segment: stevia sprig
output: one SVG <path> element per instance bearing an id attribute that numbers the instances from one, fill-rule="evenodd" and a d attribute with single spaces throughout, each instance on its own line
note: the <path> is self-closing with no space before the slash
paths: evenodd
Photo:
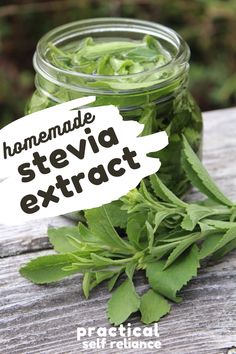
<path id="1" fill-rule="evenodd" d="M 146 324 L 158 320 L 170 311 L 171 302 L 180 302 L 181 298 L 178 293 L 197 273 L 201 260 L 207 257 L 220 258 L 236 247 L 236 205 L 225 196 L 209 175 L 193 151 L 185 138 L 183 138 L 183 164 L 186 172 L 192 184 L 208 197 L 205 201 L 189 203 L 183 201 L 173 194 L 162 182 L 157 175 L 150 176 L 151 192 L 142 181 L 140 188 L 131 191 L 119 201 L 114 202 L 108 205 L 85 211 L 87 226 L 81 223 L 74 227 L 55 229 L 48 229 L 49 240 L 59 254 L 55 254 L 39 257 L 31 261 L 20 269 L 22 275 L 37 284 L 43 284 L 60 280 L 67 276 L 80 272 L 83 276 L 82 288 L 87 299 L 91 290 L 102 282 L 107 281 L 109 292 L 115 287 L 119 278 L 119 284 L 113 292 L 108 304 L 108 317 L 111 323 L 117 325 L 125 321 L 133 312 L 141 311 L 141 321 Z M 134 276 L 140 270 L 144 270 L 149 284 L 149 288 L 146 293 L 141 295 L 136 292 L 133 280 Z"/>

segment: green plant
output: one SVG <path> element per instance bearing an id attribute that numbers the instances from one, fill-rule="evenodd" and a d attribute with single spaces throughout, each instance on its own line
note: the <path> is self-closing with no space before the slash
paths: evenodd
<path id="1" fill-rule="evenodd" d="M 123 322 L 133 313 L 137 311 L 141 311 L 141 322 L 150 323 L 159 319 L 170 311 L 171 302 L 180 302 L 181 298 L 178 293 L 187 282 L 197 275 L 201 260 L 210 256 L 217 259 L 223 256 L 236 247 L 236 204 L 230 201 L 218 188 L 196 156 L 185 138 L 183 142 L 183 166 L 192 184 L 208 197 L 205 201 L 190 203 L 186 203 L 174 195 L 161 181 L 155 174 L 150 177 L 152 193 L 148 191 L 143 181 L 140 188 L 131 191 L 119 201 L 97 208 L 85 211 L 87 226 L 81 223 L 77 226 L 71 228 L 49 229 L 49 240 L 59 254 L 40 257 L 31 261 L 20 269 L 22 275 L 37 284 L 44 284 L 59 280 L 76 273 L 83 273 L 83 289 L 84 293 L 87 299 L 90 291 L 104 281 L 108 281 L 108 290 L 112 291 L 122 273 L 121 282 L 113 292 L 108 304 L 108 317 L 111 323 L 118 325 Z M 144 269 L 149 285 L 149 290 L 143 295 L 137 294 L 133 281 L 134 273 Z"/>

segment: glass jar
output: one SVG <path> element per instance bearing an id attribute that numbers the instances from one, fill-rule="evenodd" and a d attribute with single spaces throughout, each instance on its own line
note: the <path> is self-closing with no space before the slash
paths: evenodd
<path id="1" fill-rule="evenodd" d="M 185 41 L 174 31 L 164 26 L 150 22 L 138 20 L 119 18 L 99 18 L 73 22 L 57 28 L 49 32 L 39 41 L 33 62 L 36 73 L 35 85 L 36 89 L 27 108 L 27 114 L 76 98 L 92 95 L 96 95 L 96 105 L 103 105 L 112 104 L 118 107 L 122 116 L 126 119 L 136 120 L 144 124 L 143 135 L 165 130 L 169 137 L 169 145 L 161 151 L 150 155 L 161 159 L 162 166 L 158 172 L 158 175 L 168 187 L 178 195 L 182 196 L 188 187 L 188 182 L 181 165 L 181 146 L 182 134 L 185 135 L 195 152 L 200 155 L 202 134 L 202 117 L 199 109 L 188 90 L 188 75 L 190 51 Z M 50 60 L 51 44 L 64 50 L 71 50 L 77 46 L 80 41 L 88 37 L 102 41 L 123 40 L 142 40 L 145 35 L 150 35 L 157 39 L 169 56 L 169 61 L 160 66 L 129 75 L 108 75 L 86 74 L 77 70 L 59 67 Z"/>

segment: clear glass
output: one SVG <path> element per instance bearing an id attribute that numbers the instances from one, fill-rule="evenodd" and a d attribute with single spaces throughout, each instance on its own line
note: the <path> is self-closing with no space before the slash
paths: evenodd
<path id="1" fill-rule="evenodd" d="M 158 173 L 159 177 L 178 195 L 184 195 L 189 185 L 181 165 L 182 133 L 186 136 L 194 150 L 200 155 L 202 136 L 202 118 L 199 108 L 187 89 L 190 50 L 185 41 L 174 31 L 164 26 L 150 22 L 138 20 L 118 18 L 100 18 L 74 22 L 57 28 L 49 32 L 39 41 L 33 62 L 36 72 L 36 77 L 35 81 L 36 89 L 27 108 L 27 113 L 37 111 L 65 101 L 85 96 L 96 95 L 96 105 L 114 104 L 118 107 L 124 119 L 131 119 L 139 121 L 145 124 L 143 135 L 165 130 L 169 137 L 169 145 L 161 152 L 149 154 L 161 158 L 162 165 Z M 49 60 L 50 42 L 63 50 L 75 48 L 81 40 L 88 37 L 105 40 L 142 40 L 145 35 L 150 35 L 157 39 L 164 49 L 168 52 L 170 60 L 161 66 L 130 75 L 90 75 L 79 72 L 57 67 Z"/>

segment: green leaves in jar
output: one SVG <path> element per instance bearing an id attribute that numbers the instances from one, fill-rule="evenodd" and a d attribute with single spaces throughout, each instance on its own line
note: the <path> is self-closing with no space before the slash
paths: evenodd
<path id="1" fill-rule="evenodd" d="M 170 56 L 168 53 L 154 37 L 147 35 L 141 40 L 119 39 L 121 40 L 114 39 L 100 38 L 96 40 L 90 37 L 84 39 L 72 48 L 60 48 L 51 43 L 49 52 L 48 53 L 48 58 L 56 67 L 67 70 L 92 75 L 130 75 L 162 66 L 170 61 Z"/>

